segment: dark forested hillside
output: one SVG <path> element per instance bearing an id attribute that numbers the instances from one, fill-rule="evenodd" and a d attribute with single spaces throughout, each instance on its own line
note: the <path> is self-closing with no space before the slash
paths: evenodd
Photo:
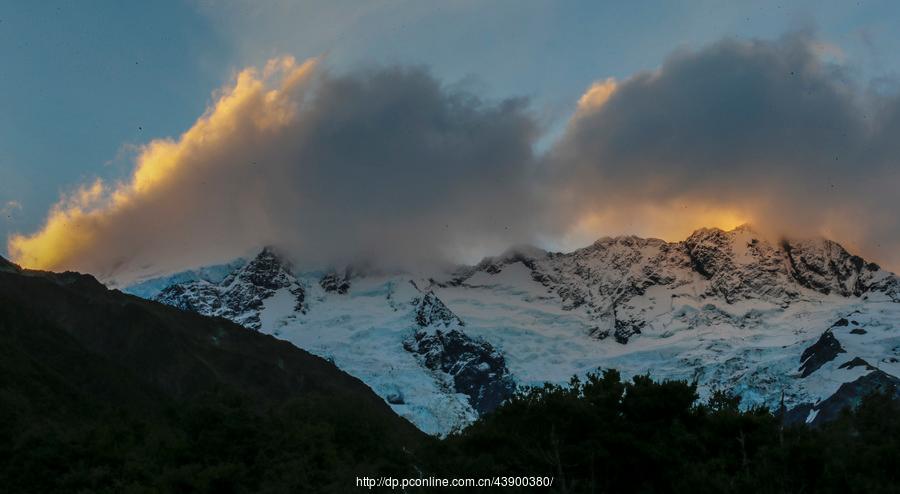
<path id="1" fill-rule="evenodd" d="M 107 289 L 92 277 L 73 273 L 58 274 L 21 270 L 3 260 L 0 269 L 0 482 L 8 492 L 249 491 L 317 486 L 321 490 L 342 491 L 358 473 L 373 474 L 386 467 L 395 475 L 411 463 L 408 455 L 426 438 L 408 422 L 396 416 L 368 387 L 328 362 L 277 339 L 248 330 L 226 320 L 203 317 Z"/>
<path id="2" fill-rule="evenodd" d="M 489 476 L 498 472 L 513 472 L 555 476 L 555 492 L 602 493 L 724 493 L 851 493 L 896 492 L 900 474 L 900 406 L 890 395 L 877 393 L 867 396 L 856 411 L 845 410 L 836 420 L 816 428 L 804 425 L 784 426 L 781 415 L 762 408 L 742 410 L 739 399 L 719 391 L 706 403 L 699 403 L 695 386 L 681 381 L 655 382 L 645 375 L 623 382 L 617 371 L 609 370 L 563 386 L 552 385 L 526 390 L 468 429 L 439 444 L 435 462 L 443 472 L 467 472 L 474 476 Z"/>

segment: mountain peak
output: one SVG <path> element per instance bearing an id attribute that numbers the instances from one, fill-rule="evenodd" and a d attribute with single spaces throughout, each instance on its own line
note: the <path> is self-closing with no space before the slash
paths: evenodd
<path id="1" fill-rule="evenodd" d="M 742 224 L 737 226 L 732 229 L 731 231 L 740 232 L 749 232 L 756 233 L 756 231 L 751 223 L 744 223 Z"/>
<path id="2" fill-rule="evenodd" d="M 305 291 L 293 274 L 291 266 L 271 247 L 266 247 L 254 258 L 242 266 L 238 267 L 218 283 L 200 280 L 182 284 L 173 284 L 163 290 L 154 298 L 158 301 L 181 308 L 210 315 L 225 317 L 252 329 L 260 329 L 261 325 L 259 314 L 263 307 L 264 301 L 280 290 L 285 289 L 295 298 L 295 310 L 301 313 L 305 312 Z"/>
<path id="3" fill-rule="evenodd" d="M 745 241 L 752 244 L 759 242 L 768 243 L 766 236 L 761 233 L 748 223 L 745 223 L 728 230 L 717 227 L 704 227 L 693 231 L 683 242 L 687 244 L 696 244 L 701 243 L 716 244 L 727 248 L 739 241 L 742 243 Z"/>
<path id="4" fill-rule="evenodd" d="M 513 262 L 525 259 L 533 259 L 546 256 L 547 251 L 536 246 L 525 244 L 521 244 L 509 248 L 493 260 L 499 262 Z"/>
<path id="5" fill-rule="evenodd" d="M 635 235 L 620 235 L 613 237 L 607 236 L 599 238 L 590 246 L 586 249 L 597 248 L 608 248 L 614 245 L 633 246 L 639 246 L 655 244 L 661 244 L 666 243 L 665 241 L 654 237 L 642 237 Z"/>
<path id="6" fill-rule="evenodd" d="M 262 250 L 249 262 L 275 261 L 283 265 L 291 264 L 285 259 L 284 255 L 275 247 L 270 245 L 268 246 L 264 246 Z"/>
<path id="7" fill-rule="evenodd" d="M 273 247 L 265 247 L 258 255 L 241 268 L 234 273 L 234 279 L 245 280 L 254 285 L 270 289 L 277 289 L 288 285 L 293 280 L 291 275 L 292 269 L 290 263 L 283 258 Z"/>

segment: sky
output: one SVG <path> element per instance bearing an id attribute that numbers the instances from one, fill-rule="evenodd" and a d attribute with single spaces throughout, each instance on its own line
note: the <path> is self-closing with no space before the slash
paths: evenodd
<path id="1" fill-rule="evenodd" d="M 657 2 L 429 1 L 308 2 L 292 1 L 24 2 L 0 0 L 0 234 L 7 241 L 4 254 L 27 266 L 88 271 L 108 280 L 227 260 L 269 243 L 280 245 L 302 261 L 333 264 L 370 256 L 397 265 L 440 259 L 470 262 L 518 242 L 568 250 L 605 235 L 632 233 L 678 240 L 699 226 L 732 227 L 746 221 L 774 234 L 825 235 L 893 269 L 900 269 L 900 235 L 896 133 L 900 128 L 900 106 L 897 102 L 900 38 L 890 23 L 900 12 L 894 2 Z"/>

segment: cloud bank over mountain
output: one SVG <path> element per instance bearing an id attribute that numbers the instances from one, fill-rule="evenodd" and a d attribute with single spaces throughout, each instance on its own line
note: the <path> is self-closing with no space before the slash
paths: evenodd
<path id="1" fill-rule="evenodd" d="M 821 44 L 804 34 L 792 34 L 776 41 L 723 41 L 698 51 L 673 53 L 656 71 L 637 74 L 609 89 L 609 83 L 595 87 L 585 95 L 566 132 L 545 160 L 555 171 L 564 217 L 591 218 L 598 224 L 621 230 L 633 225 L 649 234 L 683 236 L 701 220 L 732 226 L 745 220 L 772 231 L 806 235 L 826 234 L 896 265 L 900 258 L 890 256 L 897 244 L 900 227 L 895 212 L 900 204 L 894 191 L 900 190 L 900 148 L 895 137 L 900 131 L 900 102 L 896 94 L 881 94 L 857 86 L 846 68 L 821 60 Z"/>
<path id="2" fill-rule="evenodd" d="M 900 142 L 900 99 L 895 91 L 876 90 L 859 82 L 847 66 L 832 61 L 821 43 L 808 33 L 793 33 L 772 41 L 725 40 L 695 51 L 677 50 L 658 68 L 622 80 L 600 79 L 582 95 L 562 135 L 544 151 L 535 151 L 543 131 L 526 99 L 489 100 L 461 87 L 441 83 L 421 67 L 373 67 L 335 74 L 315 60 L 299 63 L 288 57 L 272 60 L 263 69 L 243 69 L 231 85 L 217 92 L 208 111 L 180 138 L 150 141 L 138 154 L 133 175 L 119 183 L 92 182 L 74 190 L 53 209 L 41 231 L 9 238 L 8 249 L 17 262 L 36 268 L 86 270 L 106 279 L 123 279 L 144 272 L 169 271 L 239 256 L 268 243 L 279 246 L 303 263 L 337 263 L 367 260 L 405 268 L 411 263 L 468 260 L 523 241 L 568 248 L 606 234 L 633 233 L 676 239 L 701 226 L 732 227 L 747 220 L 775 235 L 827 235 L 896 270 L 900 265 L 900 197 Z"/>
<path id="3" fill-rule="evenodd" d="M 276 245 L 308 262 L 346 262 L 368 258 L 390 263 L 418 262 L 436 256 L 450 258 L 470 249 L 499 248 L 532 228 L 533 144 L 538 132 L 521 99 L 487 104 L 471 94 L 442 86 L 422 68 L 387 67 L 363 70 L 346 75 L 332 75 L 314 60 L 299 63 L 288 57 L 270 61 L 262 70 L 246 69 L 238 74 L 233 85 L 221 90 L 207 113 L 179 138 L 151 141 L 139 153 L 133 175 L 122 183 L 108 184 L 98 181 L 79 188 L 50 211 L 46 226 L 34 235 L 11 237 L 8 248 L 16 261 L 29 266 L 87 271 L 108 279 L 143 270 L 169 270 L 238 256 L 267 243 Z"/>

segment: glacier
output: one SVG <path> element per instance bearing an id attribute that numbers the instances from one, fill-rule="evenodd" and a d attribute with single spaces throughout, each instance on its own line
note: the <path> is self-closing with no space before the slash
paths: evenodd
<path id="1" fill-rule="evenodd" d="M 124 291 L 208 315 L 225 317 L 326 358 L 366 383 L 399 414 L 430 434 L 445 435 L 466 426 L 514 391 L 515 387 L 567 382 L 571 377 L 604 368 L 616 368 L 624 375 L 649 374 L 656 379 L 679 379 L 697 382 L 702 399 L 717 389 L 741 395 L 745 406 L 789 407 L 800 420 L 814 422 L 835 395 L 852 400 L 854 387 L 894 381 L 900 373 L 900 283 L 897 276 L 845 251 L 838 243 L 823 239 L 768 241 L 745 225 L 733 230 L 701 229 L 679 243 L 628 236 L 601 239 L 589 246 L 569 253 L 546 252 L 532 247 L 515 248 L 477 264 L 425 273 L 384 272 L 350 267 L 313 270 L 295 269 L 276 249 L 266 248 L 256 257 L 149 280 Z"/>

